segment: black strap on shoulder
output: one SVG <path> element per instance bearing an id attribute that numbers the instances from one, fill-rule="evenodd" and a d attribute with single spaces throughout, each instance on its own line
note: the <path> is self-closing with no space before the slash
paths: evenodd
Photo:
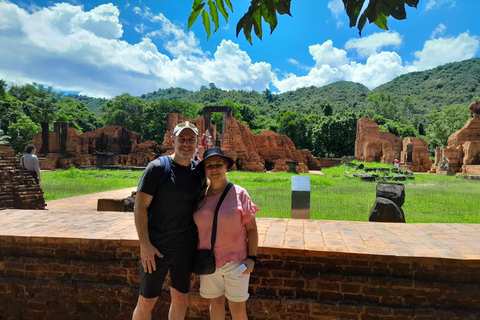
<path id="1" fill-rule="evenodd" d="M 229 190 L 233 185 L 233 183 L 229 182 L 223 192 L 218 202 L 217 207 L 216 207 L 214 216 L 212 229 L 211 244 L 211 248 L 212 252 L 213 252 L 216 239 L 217 229 L 217 220 L 218 212 L 223 201 Z"/>
<path id="2" fill-rule="evenodd" d="M 168 155 L 164 155 L 166 156 L 161 156 L 157 159 L 160 161 L 160 167 L 157 167 L 157 189 L 161 187 L 167 180 L 170 176 L 171 168 L 170 160 Z M 160 174 L 161 171 L 161 176 Z"/>

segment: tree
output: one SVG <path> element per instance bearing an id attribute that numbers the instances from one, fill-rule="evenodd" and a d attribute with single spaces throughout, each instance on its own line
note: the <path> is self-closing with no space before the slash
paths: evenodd
<path id="1" fill-rule="evenodd" d="M 335 157 L 341 157 L 347 155 L 353 155 L 355 150 L 356 128 L 358 118 L 352 110 L 347 110 L 346 112 L 332 116 L 324 118 L 321 123 L 314 127 L 312 134 L 313 153 L 318 156 Z"/>
<path id="2" fill-rule="evenodd" d="M 127 93 L 117 96 L 100 107 L 100 110 L 106 112 L 100 117 L 108 127 L 113 125 L 122 126 L 129 130 L 139 133 L 143 132 L 145 121 L 145 116 L 144 112 L 145 106 L 141 99 L 134 97 Z"/>
<path id="3" fill-rule="evenodd" d="M 23 113 L 17 120 L 16 122 L 10 124 L 8 128 L 8 132 L 11 137 L 11 145 L 16 153 L 23 151 L 24 147 L 31 142 L 35 134 L 41 132 L 41 127 L 25 115 Z"/>
<path id="4" fill-rule="evenodd" d="M 7 90 L 7 85 L 5 81 L 4 80 L 0 80 L 0 98 L 1 98 L 5 97 Z"/>
<path id="5" fill-rule="evenodd" d="M 55 116 L 55 121 L 64 121 L 75 124 L 80 133 L 92 131 L 96 130 L 100 125 L 98 121 L 93 112 L 88 109 L 85 103 L 77 101 L 75 99 L 68 97 L 64 97 L 57 103 L 58 111 Z"/>
<path id="6" fill-rule="evenodd" d="M 406 14 L 405 5 L 416 8 L 420 0 L 369 0 L 368 4 L 362 12 L 362 10 L 365 0 L 343 0 L 346 12 L 350 21 L 349 26 L 358 28 L 360 36 L 367 21 L 376 25 L 381 29 L 388 30 L 387 23 L 387 18 L 391 16 L 395 19 L 400 20 L 406 19 Z M 282 15 L 286 14 L 292 16 L 290 9 L 291 0 L 252 0 L 249 8 L 247 12 L 238 22 L 236 28 L 236 37 L 243 30 L 246 39 L 252 45 L 251 35 L 252 29 L 261 41 L 263 32 L 262 27 L 262 19 L 270 25 L 270 33 L 272 33 L 278 24 L 277 14 Z M 208 39 L 211 33 L 210 18 L 215 26 L 213 32 L 217 31 L 219 27 L 219 11 L 227 23 L 228 21 L 228 11 L 224 4 L 233 12 L 232 0 L 193 0 L 192 10 L 188 19 L 188 29 L 190 29 L 200 14 L 202 16 L 202 20 Z"/>
<path id="7" fill-rule="evenodd" d="M 438 146 L 447 146 L 448 138 L 455 132 L 463 127 L 466 122 L 471 116 L 469 109 L 462 105 L 454 105 L 443 108 L 440 112 L 435 110 L 426 116 L 427 121 L 427 135 L 426 135 L 430 150 L 433 151 Z"/>

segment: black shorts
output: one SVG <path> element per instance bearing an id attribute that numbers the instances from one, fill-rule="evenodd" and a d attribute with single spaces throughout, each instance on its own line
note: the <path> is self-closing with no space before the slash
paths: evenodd
<path id="1" fill-rule="evenodd" d="M 140 295 L 146 298 L 155 298 L 161 295 L 162 287 L 169 270 L 170 272 L 170 276 L 171 286 L 182 293 L 188 293 L 190 289 L 190 283 L 192 271 L 192 267 L 195 254 L 193 253 L 185 253 L 181 254 L 167 254 L 162 258 L 155 256 L 156 270 L 152 273 L 146 273 L 140 261 Z"/>

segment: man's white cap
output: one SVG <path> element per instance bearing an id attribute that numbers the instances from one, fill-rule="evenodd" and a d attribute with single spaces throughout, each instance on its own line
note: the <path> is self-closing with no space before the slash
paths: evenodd
<path id="1" fill-rule="evenodd" d="M 189 121 L 183 121 L 176 125 L 176 126 L 173 131 L 173 136 L 177 136 L 185 129 L 189 129 L 193 131 L 197 136 L 199 135 L 197 127 L 193 122 Z"/>

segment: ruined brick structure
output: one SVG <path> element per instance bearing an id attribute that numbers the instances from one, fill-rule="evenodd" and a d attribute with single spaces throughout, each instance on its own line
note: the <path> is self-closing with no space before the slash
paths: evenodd
<path id="1" fill-rule="evenodd" d="M 451 135 L 448 140 L 448 146 L 444 147 L 437 147 L 435 151 L 435 163 L 430 172 L 435 173 L 443 173 L 439 165 L 443 158 L 448 159 L 450 166 L 450 170 L 456 172 L 461 172 L 465 174 L 480 174 L 480 101 L 477 101 L 470 104 L 469 108 L 472 116 L 461 129 Z"/>
<path id="2" fill-rule="evenodd" d="M 162 153 L 159 146 L 156 142 L 143 140 L 142 135 L 135 133 L 120 126 L 109 126 L 92 132 L 88 132 L 81 134 L 73 127 L 65 128 L 65 143 L 61 143 L 58 132 L 49 132 L 48 153 L 42 155 L 46 156 L 41 165 L 42 169 L 68 168 L 73 165 L 78 166 L 83 166 L 96 165 L 97 161 L 97 153 L 101 152 L 112 153 L 115 157 L 115 164 L 127 166 L 146 166 L 149 162 Z M 33 143 L 38 151 L 43 148 L 42 132 L 34 136 Z"/>
<path id="3" fill-rule="evenodd" d="M 5 208 L 28 209 L 45 209 L 46 206 L 42 190 L 28 170 L 22 167 L 20 163 L 20 159 L 16 158 L 14 151 L 10 145 L 0 145 L 0 210 Z"/>
<path id="4" fill-rule="evenodd" d="M 288 170 L 288 166 L 284 161 L 298 161 L 297 172 L 308 173 L 308 169 L 319 169 L 320 165 L 319 161 L 313 158 L 310 151 L 304 150 L 297 150 L 291 139 L 284 135 L 280 135 L 272 131 L 266 131 L 254 136 L 249 127 L 232 117 L 226 119 L 226 130 L 223 139 L 222 149 L 226 154 L 234 159 L 235 164 L 232 170 L 237 170 L 259 172 L 266 170 L 280 171 L 284 171 Z M 174 128 L 178 120 L 190 120 L 179 114 L 167 114 L 167 129 L 162 147 L 164 149 L 173 152 L 173 147 L 170 138 Z M 200 134 L 205 131 L 205 120 L 202 116 L 192 120 L 198 124 Z M 213 129 L 212 135 L 215 141 L 220 135 Z"/>
<path id="5" fill-rule="evenodd" d="M 376 122 L 368 118 L 363 117 L 357 123 L 357 135 L 355 143 L 355 157 L 361 161 L 370 162 L 393 163 L 395 159 L 400 159 L 400 166 L 416 172 L 426 172 L 430 169 L 432 164 L 429 158 L 428 145 L 426 141 L 420 138 L 410 137 L 406 137 L 402 142 L 402 139 L 389 132 L 381 132 Z"/>

